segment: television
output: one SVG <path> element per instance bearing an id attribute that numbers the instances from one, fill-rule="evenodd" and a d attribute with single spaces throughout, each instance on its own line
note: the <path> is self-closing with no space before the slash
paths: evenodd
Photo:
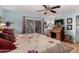
<path id="1" fill-rule="evenodd" d="M 64 19 L 57 19 L 59 20 L 55 20 L 55 25 L 64 25 Z"/>

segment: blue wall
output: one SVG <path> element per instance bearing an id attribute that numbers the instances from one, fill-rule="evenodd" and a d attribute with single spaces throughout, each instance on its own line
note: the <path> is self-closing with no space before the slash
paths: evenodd
<path id="1" fill-rule="evenodd" d="M 0 15 L 2 18 L 3 20 L 4 16 L 4 9 L 2 8 L 0 8 Z"/>
<path id="2" fill-rule="evenodd" d="M 23 24 L 22 26 L 23 20 L 23 16 L 33 17 L 41 19 L 44 18 L 40 15 L 28 12 L 24 12 L 14 11 L 4 10 L 4 14 L 5 12 L 4 17 L 4 22 L 9 21 L 13 22 L 14 24 L 13 23 L 14 28 L 14 32 L 17 34 L 23 33 L 22 32 L 22 28 Z"/>

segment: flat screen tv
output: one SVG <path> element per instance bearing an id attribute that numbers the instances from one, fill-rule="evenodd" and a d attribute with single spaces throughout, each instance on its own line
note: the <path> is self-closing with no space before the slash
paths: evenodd
<path id="1" fill-rule="evenodd" d="M 57 19 L 59 20 L 55 20 L 55 25 L 64 25 L 64 19 Z"/>

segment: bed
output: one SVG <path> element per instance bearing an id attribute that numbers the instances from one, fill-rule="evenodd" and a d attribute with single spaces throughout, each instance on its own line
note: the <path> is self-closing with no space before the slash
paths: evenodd
<path id="1" fill-rule="evenodd" d="M 36 53 L 64 53 L 65 51 L 64 50 L 63 43 L 57 40 L 46 36 L 41 34 L 34 33 L 32 34 L 22 34 L 16 35 L 16 42 L 13 44 L 15 44 L 17 48 L 16 49 L 9 52 L 10 53 L 31 53 L 29 52 Z"/>

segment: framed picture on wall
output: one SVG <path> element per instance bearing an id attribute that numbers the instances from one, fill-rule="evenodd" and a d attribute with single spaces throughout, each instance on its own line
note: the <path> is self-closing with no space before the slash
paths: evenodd
<path id="1" fill-rule="evenodd" d="M 72 25 L 67 25 L 67 30 L 72 30 Z"/>
<path id="2" fill-rule="evenodd" d="M 67 18 L 67 22 L 68 24 L 72 23 L 72 18 Z"/>

